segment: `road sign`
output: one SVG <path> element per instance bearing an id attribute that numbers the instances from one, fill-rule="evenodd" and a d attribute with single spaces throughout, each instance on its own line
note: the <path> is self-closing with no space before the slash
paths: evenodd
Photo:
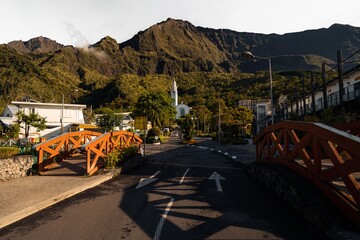
<path id="1" fill-rule="evenodd" d="M 135 129 L 146 129 L 148 121 L 147 118 L 147 116 L 136 116 L 134 120 L 135 124 L 134 122 Z"/>

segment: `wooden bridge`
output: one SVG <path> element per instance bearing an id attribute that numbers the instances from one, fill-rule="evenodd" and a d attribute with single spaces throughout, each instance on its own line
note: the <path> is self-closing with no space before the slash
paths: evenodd
<path id="1" fill-rule="evenodd" d="M 360 140 L 359 136 L 360 130 L 360 123 L 340 125 L 337 129 L 318 123 L 312 123 L 288 121 L 283 121 L 265 128 L 254 140 L 256 147 L 256 153 L 257 161 L 263 161 L 275 164 L 283 165 L 308 179 L 351 219 L 359 226 L 360 222 Z"/>
<path id="2" fill-rule="evenodd" d="M 38 158 L 37 164 L 39 173 L 43 174 L 63 160 L 76 157 L 78 159 L 86 161 L 86 174 L 90 176 L 95 173 L 98 169 L 104 165 L 103 158 L 115 149 L 125 147 L 136 144 L 139 148 L 142 141 L 139 136 L 129 132 L 123 131 L 110 132 L 102 134 L 97 132 L 87 131 L 78 131 L 74 132 L 65 133 L 59 136 L 38 144 L 33 147 L 37 152 Z"/>

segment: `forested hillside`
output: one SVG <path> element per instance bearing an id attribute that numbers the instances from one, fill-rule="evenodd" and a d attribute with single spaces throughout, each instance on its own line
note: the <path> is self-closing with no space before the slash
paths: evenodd
<path id="1" fill-rule="evenodd" d="M 209 105 L 218 98 L 223 99 L 228 106 L 236 106 L 236 100 L 250 98 L 267 98 L 269 93 L 268 72 L 267 61 L 250 61 L 241 57 L 242 51 L 249 50 L 260 56 L 271 57 L 274 74 L 274 88 L 276 98 L 293 90 L 297 82 L 305 76 L 307 84 L 309 74 L 303 71 L 319 71 L 323 61 L 330 67 L 334 66 L 337 50 L 342 49 L 344 57 L 360 49 L 360 28 L 344 25 L 334 25 L 327 29 L 312 30 L 281 35 L 271 34 L 242 33 L 223 29 L 218 30 L 194 26 L 186 21 L 169 19 L 140 32 L 126 42 L 118 43 L 108 35 L 95 44 L 82 48 L 65 46 L 45 37 L 40 37 L 24 41 L 14 41 L 0 46 L 0 104 L 2 108 L 14 100 L 31 99 L 44 102 L 60 102 L 64 93 L 66 102 L 77 102 L 95 107 L 108 105 L 118 109 L 131 109 L 141 94 L 150 91 L 170 92 L 171 82 L 175 77 L 179 87 L 179 100 L 190 105 L 203 103 Z"/>

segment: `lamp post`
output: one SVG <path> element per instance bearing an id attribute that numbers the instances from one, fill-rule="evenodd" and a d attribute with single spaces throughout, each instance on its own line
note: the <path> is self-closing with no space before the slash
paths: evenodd
<path id="1" fill-rule="evenodd" d="M 61 134 L 63 134 L 63 125 L 64 111 L 64 94 L 62 94 L 62 101 L 61 116 Z"/>
<path id="2" fill-rule="evenodd" d="M 262 57 L 253 55 L 251 52 L 247 51 L 246 51 L 241 54 L 243 58 L 256 58 L 264 60 L 268 60 L 269 65 L 269 69 L 270 87 L 270 88 L 271 108 L 270 106 L 271 114 L 271 124 L 274 124 L 274 114 L 273 99 L 273 95 L 272 78 L 272 74 L 271 59 L 269 58 Z"/>

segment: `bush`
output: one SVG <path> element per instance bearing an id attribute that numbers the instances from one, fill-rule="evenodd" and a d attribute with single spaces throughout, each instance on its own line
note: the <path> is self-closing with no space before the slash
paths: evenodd
<path id="1" fill-rule="evenodd" d="M 21 155 L 35 155 L 35 151 L 33 150 L 32 149 L 33 145 L 31 144 L 28 144 L 20 146 L 19 153 Z"/>
<path id="2" fill-rule="evenodd" d="M 160 142 L 160 138 L 157 136 L 149 136 L 151 137 L 147 137 L 146 142 L 146 143 L 153 144 L 151 143 L 156 143 Z"/>
<path id="3" fill-rule="evenodd" d="M 13 156 L 18 154 L 20 150 L 18 147 L 0 147 L 0 156 L 1 158 Z"/>
<path id="4" fill-rule="evenodd" d="M 164 136 L 159 136 L 159 139 L 161 143 L 162 143 L 166 142 L 167 138 Z"/>
<path id="5" fill-rule="evenodd" d="M 160 136 L 160 129 L 158 128 L 151 128 L 148 133 L 147 136 L 150 137 Z"/>
<path id="6" fill-rule="evenodd" d="M 131 157 L 135 157 L 137 155 L 138 151 L 138 147 L 137 145 L 133 145 L 125 148 L 120 149 L 121 160 L 124 160 Z"/>
<path id="7" fill-rule="evenodd" d="M 116 149 L 113 150 L 113 151 L 109 153 L 104 157 L 105 163 L 105 167 L 108 168 L 114 168 L 116 166 L 120 159 L 119 160 L 119 156 L 120 150 Z"/>
<path id="8" fill-rule="evenodd" d="M 104 158 L 105 162 L 105 167 L 108 168 L 113 168 L 120 165 L 120 163 L 131 157 L 135 157 L 138 152 L 138 146 L 136 145 L 132 145 L 132 146 L 116 149 L 111 152 Z"/>

